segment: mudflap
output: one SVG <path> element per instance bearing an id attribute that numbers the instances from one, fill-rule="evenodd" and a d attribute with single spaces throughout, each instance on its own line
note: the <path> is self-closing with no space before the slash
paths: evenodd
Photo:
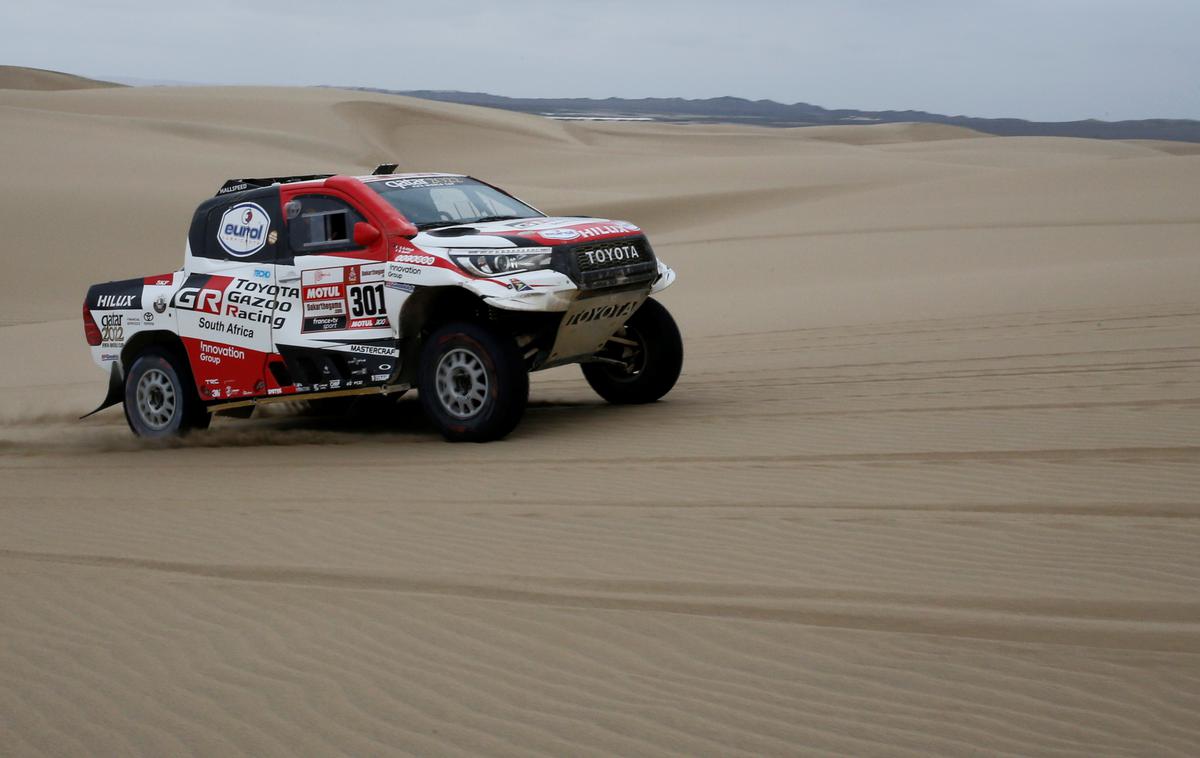
<path id="1" fill-rule="evenodd" d="M 122 373 L 117 362 L 114 361 L 111 366 L 108 391 L 107 395 L 99 406 L 92 411 L 80 417 L 80 421 L 102 410 L 124 401 L 124 382 Z"/>
<path id="2" fill-rule="evenodd" d="M 541 368 L 574 362 L 592 355 L 603 348 L 609 337 L 616 333 L 641 305 L 649 294 L 648 289 L 639 289 L 581 297 L 572 304 L 562 319 L 554 345 L 547 360 Z"/>

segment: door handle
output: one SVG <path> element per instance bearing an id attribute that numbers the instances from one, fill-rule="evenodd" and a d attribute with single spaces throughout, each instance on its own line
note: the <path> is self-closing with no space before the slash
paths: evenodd
<path id="1" fill-rule="evenodd" d="M 280 277 L 278 281 L 281 283 L 289 283 L 299 281 L 301 277 L 298 274 L 297 276 L 287 277 Z"/>

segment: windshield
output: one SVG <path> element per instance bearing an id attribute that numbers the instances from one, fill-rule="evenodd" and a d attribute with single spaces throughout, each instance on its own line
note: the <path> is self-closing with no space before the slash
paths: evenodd
<path id="1" fill-rule="evenodd" d="M 470 178 L 461 176 L 438 176 L 397 179 L 369 182 L 369 186 L 420 229 L 488 221 L 542 217 L 542 213 L 487 185 Z"/>

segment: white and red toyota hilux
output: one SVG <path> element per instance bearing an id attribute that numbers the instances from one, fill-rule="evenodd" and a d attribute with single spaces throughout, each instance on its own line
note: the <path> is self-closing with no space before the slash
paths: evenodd
<path id="1" fill-rule="evenodd" d="M 98 410 L 122 402 L 129 425 L 138 436 L 163 437 L 207 427 L 213 413 L 248 416 L 258 404 L 288 399 L 368 395 L 394 397 L 414 387 L 426 412 L 447 439 L 481 441 L 502 438 L 516 426 L 527 404 L 528 372 L 576 362 L 597 394 L 614 404 L 657 401 L 675 385 L 682 365 L 682 340 L 672 317 L 650 295 L 672 284 L 676 274 L 657 259 L 642 230 L 628 222 L 584 217 L 549 217 L 497 187 L 467 176 L 450 174 L 396 174 L 389 164 L 369 176 L 324 175 L 231 180 L 195 210 L 181 271 L 91 286 L 83 307 L 84 331 L 95 361 L 110 374 L 109 394 Z"/>

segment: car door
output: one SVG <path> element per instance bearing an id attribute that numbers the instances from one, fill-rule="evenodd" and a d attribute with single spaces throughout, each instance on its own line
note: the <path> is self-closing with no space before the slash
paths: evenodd
<path id="1" fill-rule="evenodd" d="M 397 315 L 389 312 L 389 299 L 385 283 L 387 243 L 381 235 L 363 244 L 354 240 L 356 224 L 369 224 L 377 230 L 381 225 L 342 194 L 328 189 L 284 188 L 282 197 L 287 235 L 287 257 L 276 260 L 274 271 L 280 288 L 279 323 L 271 333 L 276 352 L 282 357 L 296 392 L 318 392 L 353 389 L 386 382 L 398 368 Z"/>
<path id="2" fill-rule="evenodd" d="M 178 328 L 200 396 L 205 401 L 236 401 L 265 393 L 265 371 L 272 347 L 272 333 L 276 320 L 276 297 L 270 281 L 283 224 L 277 187 L 232 195 L 227 202 L 215 203 L 196 224 L 197 236 L 189 241 L 188 276 L 174 295 L 172 305 L 176 310 Z"/>

